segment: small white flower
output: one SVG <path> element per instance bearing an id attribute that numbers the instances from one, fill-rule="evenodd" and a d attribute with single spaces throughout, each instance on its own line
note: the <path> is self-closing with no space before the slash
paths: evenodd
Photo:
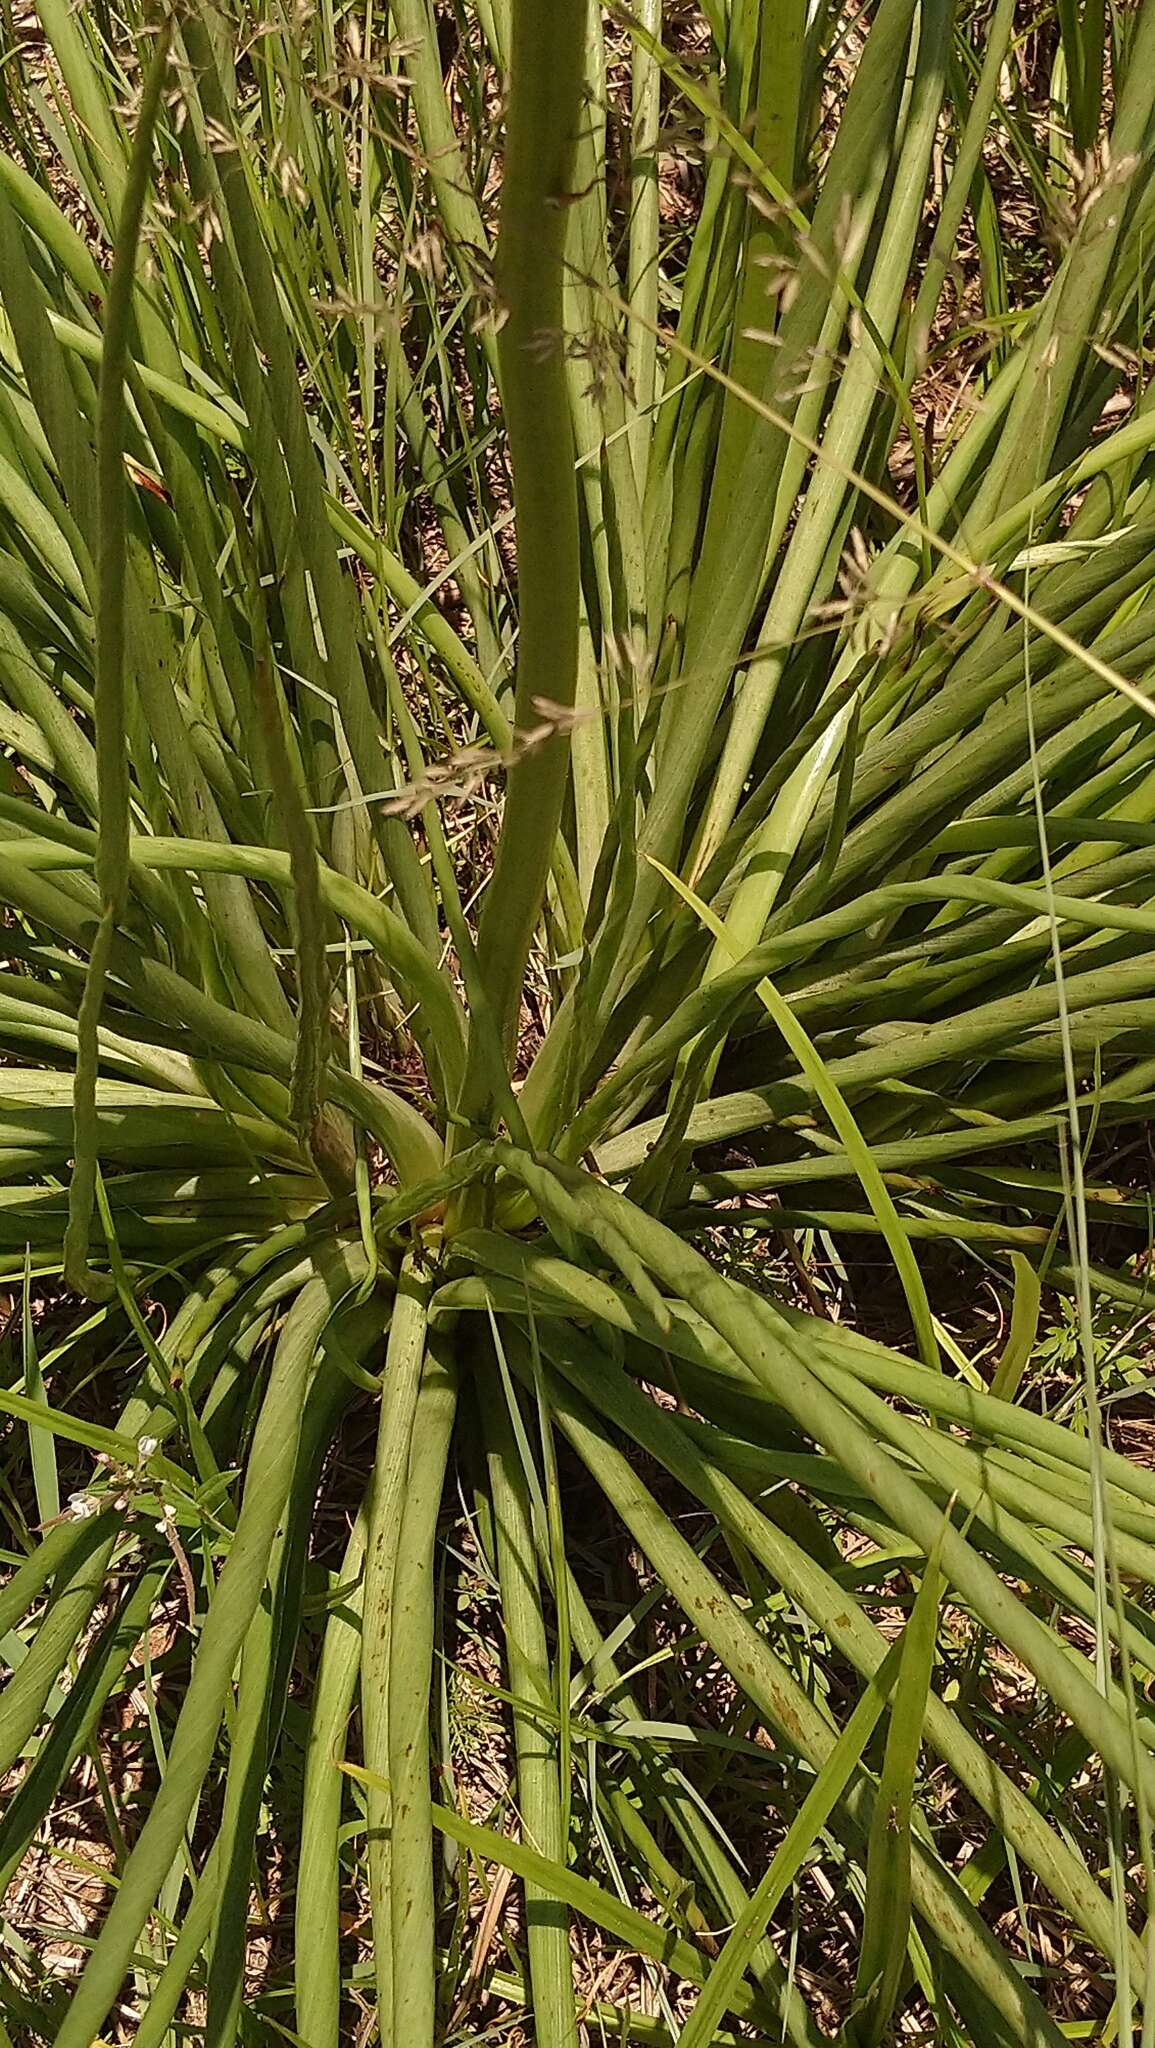
<path id="1" fill-rule="evenodd" d="M 158 1447 L 158 1439 L 151 1436 L 146 1436 L 139 1439 L 138 1444 L 138 1451 L 141 1457 L 147 1459 L 155 1453 Z"/>

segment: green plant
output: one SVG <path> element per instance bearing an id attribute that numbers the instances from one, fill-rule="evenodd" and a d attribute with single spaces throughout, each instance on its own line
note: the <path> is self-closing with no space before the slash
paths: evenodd
<path id="1" fill-rule="evenodd" d="M 1131 1925 L 1134 1868 L 1150 1886 L 1152 1583 L 1155 1482 L 1090 1431 L 1083 1437 L 943 1369 L 919 1249 L 937 1239 L 1010 1270 L 1013 1253 L 1088 1304 L 1088 1221 L 1147 1236 L 1147 1204 L 1094 1179 L 1093 1135 L 1147 1114 L 1153 1083 L 1152 455 L 1155 421 L 1142 375 L 1152 257 L 1155 6 L 1112 26 L 1061 15 L 1075 148 L 1097 135 L 1108 61 L 1112 126 L 1041 297 L 1009 308 L 976 407 L 935 452 L 917 412 L 941 294 L 995 114 L 1014 8 L 996 6 L 985 52 L 946 0 L 886 0 L 850 25 L 825 6 L 710 4 L 700 45 L 652 0 L 628 20 L 541 0 L 371 10 L 87 12 L 40 0 L 49 64 L 8 67 L 0 177 L 0 862 L 10 914 L 1 997 L 5 1257 L 30 1290 L 59 1276 L 88 1292 L 114 1429 L 86 1419 L 71 1334 L 0 1392 L 13 1423 L 109 1460 L 59 1519 L 41 1454 L 38 1518 L 0 1600 L 14 1671 L 0 1707 L 0 1755 L 25 1773 L 0 1827 L 0 1865 L 10 1878 L 121 1683 L 143 1624 L 183 1558 L 196 1607 L 177 1717 L 155 1727 L 155 1787 L 75 1992 L 6 1964 L 3 1995 L 23 2036 L 89 2048 L 132 1974 L 137 2048 L 174 2041 L 192 1991 L 205 2043 L 285 2037 L 276 1999 L 244 2012 L 246 1916 L 265 1791 L 293 1744 L 314 1500 L 342 1416 L 379 1398 L 377 1455 L 308 1674 L 297 1831 L 295 2036 L 318 2048 L 343 2038 L 339 1896 L 350 1829 L 367 1873 L 380 2037 L 428 2043 L 454 2006 L 449 1879 L 503 1862 L 524 1884 L 524 1978 L 502 1977 L 545 2048 L 576 2040 L 570 1917 L 651 1960 L 674 2004 L 699 1991 L 703 2040 L 722 2017 L 813 2043 L 820 2028 L 766 1927 L 817 1842 L 839 1863 L 864 1936 L 846 2042 L 873 2043 L 921 2008 L 943 2040 L 1059 2043 L 1046 1989 L 978 1910 L 995 1879 L 1039 1888 L 1101 1960 L 1120 2039 L 1155 2028 L 1151 1928 Z M 519 1827 L 476 1826 L 429 1771 L 443 1480 L 458 1443 L 504 1627 Z M 676 1752 L 699 1722 L 644 1713 L 628 1645 L 655 1598 L 736 1692 L 735 1743 L 762 1729 L 800 1812 L 755 1883 Z M 720 1235 L 876 1236 L 899 1274 L 919 1363 L 719 1270 Z M 1044 1773 L 1000 1747 L 966 1667 L 970 1642 L 1004 1644 L 1060 1732 Z M 621 1627 L 604 1629 L 575 1545 L 566 1489 L 577 1461 L 642 1561 Z M 705 189 L 688 242 L 664 230 L 658 183 L 664 108 L 701 151 Z M 962 1869 L 922 1755 L 987 1817 L 989 1848 Z M 492 220 L 492 106 L 510 88 L 500 222 Z M 889 1651 L 870 1597 L 905 1600 L 918 1581 L 900 1650 Z M 928 254 L 920 234 L 944 122 L 951 161 Z M 1068 1829 L 1063 1790 L 1085 1766 L 1096 1812 Z M 1097 1283 L 1140 1307 L 1144 1284 L 1123 1262 Z M 940 1576 L 962 1637 L 936 1651 Z M 865 1534 L 871 1564 L 856 1576 L 833 1537 Z M 653 2024 L 624 2004 L 599 2022 L 652 2039 Z M 581 1779 L 578 1746 L 618 1761 Z"/>

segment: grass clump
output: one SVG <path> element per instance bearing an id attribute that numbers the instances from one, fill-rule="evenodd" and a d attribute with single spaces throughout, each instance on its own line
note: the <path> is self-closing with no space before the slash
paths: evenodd
<path id="1" fill-rule="evenodd" d="M 1152 414 L 1145 379 L 1155 183 L 1155 6 L 1042 20 L 895 0 L 859 12 L 735 1 L 617 15 L 530 0 L 390 8 L 73 10 L 44 0 L 5 73 L 0 191 L 0 864 L 5 901 L 2 1258 L 23 1299 L 23 1351 L 0 1401 L 31 1458 L 0 1603 L 4 1882 L 12 1881 L 89 1758 L 112 1846 L 74 1983 L 23 1939 L 1 1967 L 3 2026 L 19 2041 L 256 2042 L 475 2038 L 482 1995 L 545 2048 L 589 2037 L 1021 2043 L 1152 2038 L 1150 1622 L 1155 1480 L 1105 1438 L 1092 1293 L 1141 1315 L 1147 1195 L 1108 1163 L 1153 1096 Z M 1085 1432 L 1027 1399 L 1044 1282 L 1069 1297 Z M 1010 1331 L 984 1378 L 934 1306 L 949 1266 L 1010 1290 Z M 825 1312 L 810 1257 L 841 1271 L 863 1238 L 897 1279 L 881 1344 Z M 105 1733 L 163 1616 L 163 1670 L 146 1663 L 141 1808 L 125 1826 Z M 1003 243 L 996 186 L 1004 160 L 1048 227 L 1042 264 Z M 826 1883 L 847 1950 L 825 1989 L 809 1962 L 812 1885 Z M 293 1938 L 254 1984 L 251 1920 Z M 928 430 L 928 403 L 964 366 L 969 398 Z M 60 1278 L 88 1312 L 36 1325 Z M 808 1293 L 763 1255 L 788 1244 Z"/>

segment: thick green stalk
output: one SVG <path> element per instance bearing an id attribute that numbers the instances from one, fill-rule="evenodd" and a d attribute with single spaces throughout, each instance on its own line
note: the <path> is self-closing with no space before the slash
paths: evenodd
<path id="1" fill-rule="evenodd" d="M 479 930 L 478 955 L 507 1059 L 512 1060 L 518 1026 L 524 969 L 542 906 L 554 837 L 561 812 L 570 753 L 564 715 L 574 705 L 578 654 L 579 548 L 574 456 L 564 357 L 563 252 L 569 175 L 581 94 L 585 17 L 583 0 L 514 0 L 510 103 L 496 276 L 505 321 L 498 339 L 517 521 L 519 636 L 513 748 L 502 831 Z M 489 1106 L 484 1057 L 474 1043 L 463 1098 L 466 1116 L 481 1119 Z"/>
<path id="2" fill-rule="evenodd" d="M 435 1539 L 457 1399 L 457 1371 L 447 1347 L 427 1347 L 414 1421 L 394 1572 L 388 1672 L 388 1730 L 390 1830 L 389 1893 L 392 1964 L 392 2041 L 408 2048 L 434 2048 L 436 2013 L 435 1920 L 430 1734 L 436 1583 Z"/>
<path id="3" fill-rule="evenodd" d="M 403 1517 L 412 1438 L 426 1343 L 427 1281 L 415 1259 L 407 1256 L 400 1273 L 390 1329 L 382 1389 L 375 1462 L 369 1497 L 364 1596 L 360 1651 L 360 1688 L 363 1725 L 363 1752 L 366 1768 L 385 1784 L 390 1770 L 390 1675 L 392 1663 L 394 1580 Z M 374 1960 L 381 2031 L 385 2035 L 393 2003 L 390 1814 L 388 1794 L 371 1783 L 367 1793 L 369 1889 L 374 1931 Z"/>

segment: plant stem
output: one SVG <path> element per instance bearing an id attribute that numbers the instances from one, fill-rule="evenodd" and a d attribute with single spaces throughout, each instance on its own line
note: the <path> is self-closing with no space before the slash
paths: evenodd
<path id="1" fill-rule="evenodd" d="M 504 315 L 499 348 L 516 510 L 520 626 L 515 705 L 515 758 L 510 769 L 502 832 L 479 932 L 479 957 L 507 1060 L 514 1055 L 525 964 L 542 905 L 550 859 L 563 800 L 570 754 L 564 715 L 574 704 L 578 652 L 579 540 L 573 442 L 564 362 L 563 249 L 567 187 L 582 84 L 585 10 L 578 0 L 515 0 L 509 116 L 496 281 Z M 483 1059 L 473 1034 L 463 1100 L 465 1115 L 481 1120 L 491 1106 Z"/>

